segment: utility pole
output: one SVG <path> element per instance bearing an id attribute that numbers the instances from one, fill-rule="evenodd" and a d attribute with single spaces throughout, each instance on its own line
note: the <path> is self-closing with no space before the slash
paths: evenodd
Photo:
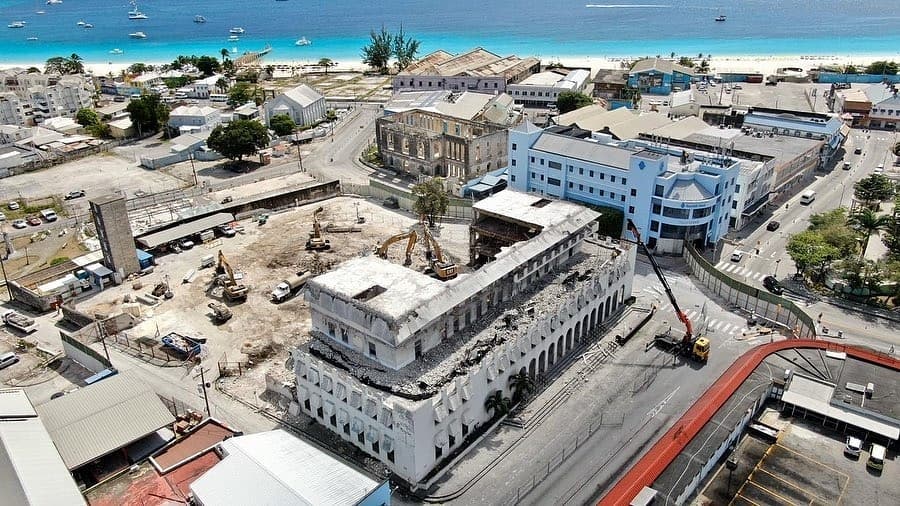
<path id="1" fill-rule="evenodd" d="M 201 384 L 207 413 L 208 417 L 211 417 L 211 413 L 208 399 L 206 382 L 205 381 L 204 369 L 202 363 L 200 363 L 200 370 Z"/>
<path id="2" fill-rule="evenodd" d="M 300 143 L 299 138 L 297 142 L 298 160 L 298 164 L 300 169 L 300 173 L 304 171 L 302 161 L 302 155 L 300 147 Z"/>
<path id="3" fill-rule="evenodd" d="M 195 154 L 191 153 L 189 154 L 189 158 L 191 165 L 192 169 L 194 186 L 198 186 L 198 178 L 195 167 L 194 162 L 194 155 Z"/>
<path id="4" fill-rule="evenodd" d="M 4 257 L 7 255 L 3 254 L 5 255 L 0 255 L 0 270 L 2 270 L 3 279 L 9 296 L 9 300 L 13 302 L 13 295 L 9 286 L 9 281 L 5 270 Z"/>
<path id="5" fill-rule="evenodd" d="M 107 362 L 111 364 L 111 362 L 106 343 L 105 342 L 105 332 L 103 327 L 100 321 L 96 322 L 99 337 L 102 345 Z"/>

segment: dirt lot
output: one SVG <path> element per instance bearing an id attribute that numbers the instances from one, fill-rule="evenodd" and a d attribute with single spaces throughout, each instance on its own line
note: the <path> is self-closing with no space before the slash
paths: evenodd
<path id="1" fill-rule="evenodd" d="M 130 282 L 104 291 L 79 304 L 79 309 L 92 313 L 114 314 L 120 311 L 125 294 L 136 295 L 149 292 L 156 284 L 168 278 L 174 297 L 153 308 L 142 305 L 142 322 L 126 332 L 132 337 L 146 336 L 152 339 L 170 332 L 206 337 L 210 362 L 224 360 L 231 362 L 250 358 L 256 364 L 268 358 L 270 362 L 255 372 L 261 377 L 263 370 L 283 371 L 289 349 L 305 340 L 309 324 L 308 306 L 300 295 L 280 304 L 271 303 L 269 293 L 280 280 L 299 270 L 323 272 L 352 257 L 370 254 L 375 246 L 395 234 L 405 232 L 418 221 L 409 214 L 383 208 L 374 202 L 344 196 L 271 216 L 266 224 L 260 226 L 247 220 L 242 223 L 244 231 L 231 238 L 222 238 L 177 254 L 158 256 L 155 272 L 140 279 L 141 289 L 135 290 Z M 250 289 L 248 301 L 231 306 L 235 317 L 220 326 L 213 323 L 207 302 L 222 300 L 217 295 L 220 289 L 208 291 L 214 272 L 213 268 L 199 269 L 201 256 L 216 254 L 221 248 L 235 272 Z M 467 257 L 468 230 L 465 225 L 445 224 L 433 233 L 448 254 L 463 270 Z M 321 225 L 356 226 L 361 231 L 349 233 L 323 233 L 330 242 L 331 250 L 320 253 L 308 252 L 303 247 L 312 228 L 314 210 L 321 206 L 325 210 L 320 215 Z M 410 268 L 425 270 L 424 244 L 420 241 L 415 250 Z M 389 259 L 402 264 L 406 241 L 399 241 L 390 250 Z M 246 381 L 248 392 L 264 390 L 264 380 L 250 376 Z M 191 283 L 182 283 L 183 276 L 194 268 L 198 272 Z M 366 219 L 364 224 L 356 225 L 357 205 L 359 214 Z"/>

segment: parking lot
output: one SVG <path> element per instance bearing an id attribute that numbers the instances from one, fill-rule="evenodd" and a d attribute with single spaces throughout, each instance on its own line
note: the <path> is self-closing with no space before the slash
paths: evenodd
<path id="1" fill-rule="evenodd" d="M 850 480 L 848 475 L 824 464 L 815 459 L 776 443 L 771 446 L 734 499 L 733 504 L 773 504 L 812 504 L 835 505 L 840 503 Z"/>

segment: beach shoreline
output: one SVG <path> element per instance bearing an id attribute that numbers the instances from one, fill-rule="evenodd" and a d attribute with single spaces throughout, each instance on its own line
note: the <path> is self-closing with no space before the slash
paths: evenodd
<path id="1" fill-rule="evenodd" d="M 710 73 L 735 72 L 757 72 L 765 75 L 774 74 L 779 67 L 797 67 L 807 70 L 823 65 L 852 65 L 863 67 L 875 61 L 895 59 L 891 55 L 735 55 L 714 55 L 709 61 Z M 602 69 L 624 69 L 622 63 L 642 58 L 645 56 L 623 57 L 611 57 L 596 55 L 563 55 L 552 59 L 542 60 L 542 64 L 558 62 L 567 67 L 591 68 L 593 72 Z M 139 61 L 123 63 L 84 61 L 85 69 L 96 75 L 119 75 L 132 64 L 140 62 L 150 65 L 164 65 L 173 60 L 164 61 Z M 349 59 L 332 59 L 336 65 L 329 71 L 361 72 L 368 69 L 361 61 Z M 261 65 L 285 65 L 299 68 L 311 65 L 315 67 L 315 63 L 299 63 L 295 60 L 284 60 L 265 58 Z M 44 62 L 0 62 L 0 69 L 37 67 L 43 69 Z M 695 63 L 699 63 L 702 59 L 691 57 Z M 682 55 L 676 55 L 676 60 Z"/>

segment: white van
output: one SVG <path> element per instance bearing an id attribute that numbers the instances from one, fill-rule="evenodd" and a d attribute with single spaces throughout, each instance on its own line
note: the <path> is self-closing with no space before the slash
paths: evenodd
<path id="1" fill-rule="evenodd" d="M 8 352 L 0 355 L 0 369 L 3 369 L 14 364 L 18 362 L 19 360 L 18 356 L 13 352 Z"/>
<path id="2" fill-rule="evenodd" d="M 800 202 L 803 205 L 809 205 L 814 201 L 816 196 L 816 192 L 811 190 L 807 190 L 801 195 Z"/>
<path id="3" fill-rule="evenodd" d="M 48 222 L 52 222 L 57 220 L 58 218 L 57 214 L 51 209 L 45 209 L 41 211 L 40 212 L 40 213 L 44 220 Z"/>
<path id="4" fill-rule="evenodd" d="M 878 470 L 882 470 L 886 451 L 885 447 L 874 443 L 871 446 L 870 456 L 867 462 L 867 467 Z"/>

